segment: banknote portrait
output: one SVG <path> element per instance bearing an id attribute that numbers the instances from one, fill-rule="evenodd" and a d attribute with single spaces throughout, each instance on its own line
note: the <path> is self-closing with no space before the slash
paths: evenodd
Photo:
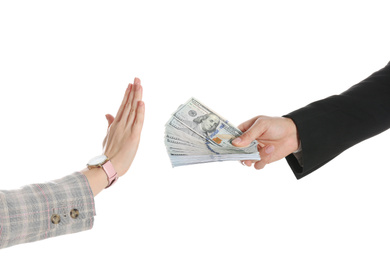
<path id="1" fill-rule="evenodd" d="M 203 115 L 195 118 L 191 121 L 185 121 L 184 123 L 193 130 L 191 130 L 187 128 L 180 129 L 183 131 L 192 136 L 197 137 L 204 136 L 208 136 L 215 131 L 218 127 L 220 123 L 220 118 L 214 114 L 212 113 L 208 113 L 210 114 Z M 195 131 L 196 133 L 193 132 Z"/>

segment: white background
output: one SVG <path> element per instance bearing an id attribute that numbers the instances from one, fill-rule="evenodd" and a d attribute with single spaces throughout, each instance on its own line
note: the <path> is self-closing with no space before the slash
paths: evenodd
<path id="1" fill-rule="evenodd" d="M 43 259 L 108 259 L 275 259 L 390 259 L 390 188 L 389 155 L 390 133 L 386 132 L 355 146 L 307 177 L 297 181 L 284 159 L 259 171 L 231 162 L 197 165 L 172 169 L 163 142 L 164 124 L 176 108 L 193 95 L 236 125 L 256 115 L 280 116 L 314 101 L 343 91 L 386 65 L 390 57 L 389 11 L 387 1 L 250 1 L 144 1 L 0 1 L 0 57 L 1 173 L 0 189 L 13 189 L 23 185 L 56 179 L 81 169 L 90 158 L 101 153 L 101 144 L 106 132 L 106 112 L 115 115 L 127 85 L 136 76 L 142 79 L 146 109 L 146 119 L 138 153 L 129 171 L 118 183 L 95 198 L 97 215 L 94 228 L 89 231 L 16 246 L 0 251 L 0 259 L 22 259 L 33 256 Z"/>

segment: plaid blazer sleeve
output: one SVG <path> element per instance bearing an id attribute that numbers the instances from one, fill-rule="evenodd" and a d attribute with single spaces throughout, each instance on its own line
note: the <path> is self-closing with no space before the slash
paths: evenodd
<path id="1" fill-rule="evenodd" d="M 36 241 L 56 236 L 92 229 L 95 213 L 94 198 L 87 179 L 84 174 L 75 171 L 75 173 L 47 183 L 27 185 L 19 189 L 14 190 L 0 191 L 0 249 L 18 244 Z"/>

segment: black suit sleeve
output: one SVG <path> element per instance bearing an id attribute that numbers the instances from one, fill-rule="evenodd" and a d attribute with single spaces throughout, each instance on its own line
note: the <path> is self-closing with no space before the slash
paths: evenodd
<path id="1" fill-rule="evenodd" d="M 296 124 L 301 142 L 302 152 L 302 167 L 298 162 L 294 155 L 290 154 L 286 159 L 298 180 L 314 171 L 334 158 L 347 149 L 360 142 L 384 131 L 390 128 L 390 61 L 385 67 L 374 73 L 366 79 L 347 90 L 339 95 L 331 96 L 325 99 L 314 102 L 285 116 L 292 119 Z"/>

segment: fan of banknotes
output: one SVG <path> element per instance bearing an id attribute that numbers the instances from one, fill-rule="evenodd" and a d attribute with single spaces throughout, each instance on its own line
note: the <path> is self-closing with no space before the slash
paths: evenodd
<path id="1" fill-rule="evenodd" d="M 220 161 L 255 160 L 260 160 L 260 156 L 257 147 L 257 141 L 253 141 L 249 146 L 242 148 L 233 146 L 231 142 L 237 137 L 241 135 L 241 131 L 219 115 L 194 98 L 192 98 L 177 109 L 166 124 L 165 131 L 165 144 L 173 167 L 187 165 Z"/>

